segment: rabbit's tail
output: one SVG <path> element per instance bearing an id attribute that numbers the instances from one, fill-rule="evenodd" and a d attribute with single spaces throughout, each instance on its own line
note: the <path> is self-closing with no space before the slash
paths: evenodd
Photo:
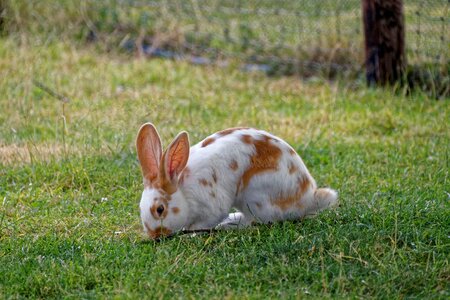
<path id="1" fill-rule="evenodd" d="M 317 206 L 316 205 L 317 212 L 322 210 L 336 206 L 337 206 L 338 202 L 338 195 L 336 191 L 332 189 L 326 188 L 318 188 L 314 193 L 314 201 Z"/>

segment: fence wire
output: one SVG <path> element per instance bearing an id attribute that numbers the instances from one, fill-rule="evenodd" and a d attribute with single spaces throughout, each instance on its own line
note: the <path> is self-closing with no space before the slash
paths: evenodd
<path id="1" fill-rule="evenodd" d="M 3 11 L 0 15 L 0 25 L 7 32 L 32 32 L 31 36 L 40 36 L 44 32 L 46 40 L 52 37 L 57 38 L 67 35 L 106 42 L 109 49 L 118 45 L 123 49 L 138 50 L 141 54 L 171 58 L 183 57 L 200 64 L 225 63 L 231 59 L 241 60 L 247 70 L 261 70 L 271 74 L 288 74 L 315 75 L 320 73 L 329 77 L 350 74 L 361 74 L 364 62 L 364 51 L 361 0 L 137 0 L 87 0 L 83 1 L 69 0 L 62 1 L 46 0 L 0 0 L 0 7 Z M 411 65 L 431 65 L 448 70 L 450 46 L 450 0 L 404 0 L 407 62 Z"/>
<path id="2" fill-rule="evenodd" d="M 148 42 L 154 46 L 144 47 L 150 54 L 171 56 L 171 52 L 160 50 L 176 44 L 178 51 L 187 50 L 206 59 L 222 59 L 232 57 L 245 59 L 249 68 L 275 71 L 276 66 L 282 66 L 284 74 L 296 71 L 307 72 L 320 70 L 335 73 L 350 70 L 357 70 L 362 67 L 364 58 L 361 0 L 323 0 L 319 1 L 303 0 L 255 0 L 243 1 L 221 0 L 162 1 L 118 0 L 116 5 L 138 14 L 141 26 L 149 28 L 158 33 Z M 404 1 L 407 59 L 410 64 L 449 64 L 449 0 L 410 0 Z M 164 37 L 164 33 L 170 36 L 169 30 L 176 31 L 178 35 L 171 35 L 177 42 Z"/>

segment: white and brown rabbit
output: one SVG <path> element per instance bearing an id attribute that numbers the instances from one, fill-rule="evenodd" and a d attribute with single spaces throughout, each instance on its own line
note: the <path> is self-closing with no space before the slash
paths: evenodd
<path id="1" fill-rule="evenodd" d="M 290 219 L 299 219 L 318 212 L 337 203 L 337 192 L 327 188 L 317 188 L 315 182 L 298 154 L 283 140 L 264 131 L 248 128 L 231 128 L 216 133 L 190 148 L 187 132 L 180 132 L 163 153 L 160 137 L 153 124 L 147 123 L 140 128 L 137 139 L 137 151 L 144 178 L 144 188 L 140 204 L 141 217 L 145 232 L 154 239 L 185 229 L 189 230 L 219 228 L 244 227 L 256 222 L 266 223 Z M 240 212 L 230 213 L 232 208 L 236 209 Z"/>

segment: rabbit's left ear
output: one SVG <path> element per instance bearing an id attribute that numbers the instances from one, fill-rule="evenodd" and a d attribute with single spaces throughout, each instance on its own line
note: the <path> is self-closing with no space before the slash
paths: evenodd
<path id="1" fill-rule="evenodd" d="M 188 133 L 184 132 L 179 133 L 169 146 L 165 152 L 163 158 L 163 165 L 166 178 L 172 183 L 175 184 L 177 183 L 178 176 L 185 167 L 188 161 L 189 157 L 190 146 L 189 142 Z"/>
<path id="2" fill-rule="evenodd" d="M 162 154 L 161 140 L 159 135 L 154 125 L 150 123 L 145 123 L 140 129 L 136 141 L 136 145 L 138 157 L 140 162 L 144 179 L 144 184 L 147 186 L 153 184 L 156 180 L 158 176 L 159 166 Z"/>

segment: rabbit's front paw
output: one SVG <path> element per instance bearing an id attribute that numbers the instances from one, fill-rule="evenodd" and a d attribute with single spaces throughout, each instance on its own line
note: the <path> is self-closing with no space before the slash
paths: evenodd
<path id="1" fill-rule="evenodd" d="M 216 229 L 239 229 L 247 227 L 251 225 L 252 221 L 248 218 L 241 212 L 236 212 L 234 213 L 230 213 L 227 218 L 224 219 L 221 223 L 216 226 Z"/>

